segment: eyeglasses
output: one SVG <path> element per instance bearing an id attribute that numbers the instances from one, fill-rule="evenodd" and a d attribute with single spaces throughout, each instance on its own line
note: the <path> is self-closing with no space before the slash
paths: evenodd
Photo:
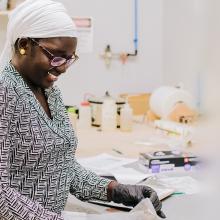
<path id="1" fill-rule="evenodd" d="M 39 42 L 32 38 L 29 39 L 31 40 L 40 47 L 45 54 L 50 60 L 50 65 L 53 67 L 58 67 L 64 64 L 65 64 L 67 68 L 71 66 L 74 62 L 75 62 L 80 58 L 76 55 L 73 55 L 71 58 L 67 59 L 63 57 L 60 57 L 56 56 L 49 51 L 49 50 L 42 46 Z"/>

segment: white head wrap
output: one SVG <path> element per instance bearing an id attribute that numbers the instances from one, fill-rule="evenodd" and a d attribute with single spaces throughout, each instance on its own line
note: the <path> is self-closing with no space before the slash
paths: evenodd
<path id="1" fill-rule="evenodd" d="M 11 61 L 14 45 L 18 38 L 26 37 L 39 38 L 64 37 L 77 37 L 77 32 L 76 27 L 73 21 L 68 14 L 66 10 L 62 4 L 51 0 L 27 0 L 14 9 L 9 16 L 9 20 L 7 28 L 6 43 L 2 53 L 0 57 L 0 72 L 10 59 Z"/>

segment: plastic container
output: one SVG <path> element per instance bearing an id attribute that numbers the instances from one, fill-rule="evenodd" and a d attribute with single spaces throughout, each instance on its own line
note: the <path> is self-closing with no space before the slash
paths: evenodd
<path id="1" fill-rule="evenodd" d="M 71 124 L 72 124 L 74 131 L 78 130 L 77 129 L 76 123 L 77 119 L 76 108 L 72 106 L 73 107 L 68 107 L 67 112 L 69 116 Z"/>
<path id="2" fill-rule="evenodd" d="M 125 100 L 121 98 L 115 98 L 111 96 L 110 96 L 109 92 L 106 92 L 104 96 L 100 98 L 96 97 L 92 97 L 87 101 L 89 101 L 91 105 L 92 117 L 92 126 L 99 127 L 101 127 L 102 115 L 102 107 L 103 103 L 105 100 L 110 98 L 114 99 L 117 106 L 117 127 L 120 127 L 120 109 L 124 106 L 125 102 Z"/>
<path id="3" fill-rule="evenodd" d="M 132 131 L 133 117 L 133 111 L 129 104 L 127 102 L 122 109 L 121 107 L 120 120 L 120 127 L 121 131 L 129 132 Z"/>
<path id="4" fill-rule="evenodd" d="M 91 110 L 90 103 L 86 101 L 85 101 L 81 103 L 79 111 L 79 124 L 80 128 L 90 128 L 91 126 Z"/>
<path id="5" fill-rule="evenodd" d="M 115 100 L 110 97 L 104 100 L 102 107 L 101 127 L 102 131 L 114 131 L 117 127 L 117 108 Z"/>

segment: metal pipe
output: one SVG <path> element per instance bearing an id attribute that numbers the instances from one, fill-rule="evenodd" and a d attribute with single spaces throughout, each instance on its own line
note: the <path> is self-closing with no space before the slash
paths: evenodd
<path id="1" fill-rule="evenodd" d="M 134 41 L 133 39 L 134 43 L 134 49 L 135 49 L 134 53 L 128 53 L 127 56 L 137 56 L 138 54 L 138 5 L 139 7 L 138 2 L 138 0 L 134 0 Z"/>

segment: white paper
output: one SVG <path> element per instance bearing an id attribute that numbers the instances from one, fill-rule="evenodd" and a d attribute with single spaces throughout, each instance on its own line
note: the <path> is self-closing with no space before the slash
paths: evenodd
<path id="1" fill-rule="evenodd" d="M 98 215 L 89 215 L 87 216 L 87 220 L 126 220 L 124 219 L 129 220 L 145 220 L 147 219 L 145 213 L 142 211 L 139 211 L 132 213 L 118 212 L 114 213 L 110 213 Z"/>
<path id="2" fill-rule="evenodd" d="M 171 195 L 175 192 L 175 190 L 172 186 L 165 184 L 164 184 L 160 182 L 160 178 L 156 177 L 158 176 L 155 176 L 151 177 L 141 183 L 138 184 L 141 185 L 146 185 L 154 189 L 156 192 L 160 200 L 162 200 Z"/>
<path id="3" fill-rule="evenodd" d="M 87 214 L 85 213 L 72 212 L 68 211 L 63 211 L 62 214 L 62 218 L 63 216 L 64 220 L 86 220 L 87 218 Z"/>
<path id="4" fill-rule="evenodd" d="M 119 212 L 113 213 L 93 214 L 89 214 L 83 213 L 71 212 L 63 211 L 62 214 L 64 220 L 126 220 L 153 220 L 160 220 L 160 219 L 156 214 L 154 210 L 153 206 L 149 199 L 144 199 L 146 200 L 142 200 L 131 212 Z"/>
<path id="5" fill-rule="evenodd" d="M 134 144 L 139 145 L 143 145 L 150 146 L 155 145 L 155 143 L 147 141 L 137 141 L 135 142 L 134 143 Z"/>
<path id="6" fill-rule="evenodd" d="M 90 170 L 95 172 L 100 175 L 107 175 L 109 174 L 111 170 L 115 169 L 124 165 L 126 165 L 137 161 L 137 159 L 131 159 L 120 157 L 110 156 L 112 155 L 106 154 L 101 154 L 93 157 L 85 158 L 78 159 L 78 161 L 81 165 Z"/>
<path id="7" fill-rule="evenodd" d="M 132 168 L 118 167 L 119 168 L 109 171 L 116 179 L 119 182 L 123 184 L 136 184 L 151 176 L 155 175 L 153 174 L 145 174 L 136 170 Z"/>
<path id="8" fill-rule="evenodd" d="M 85 53 L 91 53 L 93 50 L 93 19 L 90 17 L 75 17 L 73 19 L 75 23 L 77 28 L 78 36 L 77 50 L 80 54 Z"/>
<path id="9" fill-rule="evenodd" d="M 141 211 L 144 211 L 145 216 L 145 220 L 160 220 L 161 218 L 157 215 L 155 210 L 149 198 L 147 198 L 143 200 L 135 207 L 134 208 L 130 213 Z"/>
<path id="10" fill-rule="evenodd" d="M 74 196 L 70 194 L 69 194 L 66 206 L 65 207 L 65 211 L 69 211 L 79 213 L 96 214 L 104 213 L 102 211 L 106 209 L 103 207 L 93 205 L 87 202 L 84 202 L 78 199 Z"/>
<path id="11" fill-rule="evenodd" d="M 198 181 L 189 176 L 184 176 L 182 177 L 171 177 L 163 178 L 159 179 L 159 183 L 167 187 L 170 187 L 175 189 L 175 192 L 180 193 L 188 194 L 189 195 L 196 194 L 200 192 L 200 185 Z"/>
<path id="12" fill-rule="evenodd" d="M 130 220 L 157 220 L 160 218 L 155 218 L 155 216 L 151 214 L 153 213 L 148 213 L 145 211 L 136 211 L 131 213 L 121 212 L 112 213 L 98 214 L 88 214 L 88 215 L 84 213 L 77 213 L 64 211 L 63 213 L 62 211 L 62 216 L 64 219 L 65 220 L 125 220 L 123 219 Z"/>

